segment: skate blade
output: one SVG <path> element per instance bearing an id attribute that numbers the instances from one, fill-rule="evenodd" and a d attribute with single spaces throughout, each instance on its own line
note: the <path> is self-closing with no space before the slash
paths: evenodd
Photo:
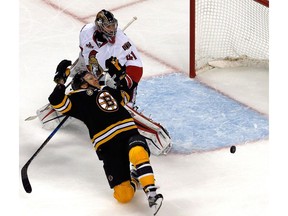
<path id="1" fill-rule="evenodd" d="M 155 216 L 157 214 L 161 207 L 162 206 L 163 198 L 160 198 L 156 200 L 155 205 L 154 204 L 151 208 L 153 212 L 153 215 Z"/>

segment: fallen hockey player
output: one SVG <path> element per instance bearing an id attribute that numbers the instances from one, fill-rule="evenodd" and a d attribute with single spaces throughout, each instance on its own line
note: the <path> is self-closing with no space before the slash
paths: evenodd
<path id="1" fill-rule="evenodd" d="M 65 84 L 68 73 L 64 66 L 68 66 L 68 61 L 64 60 L 59 64 L 63 66 L 57 73 L 59 75 L 57 80 L 54 79 L 57 85 L 49 97 L 49 101 L 53 108 L 60 113 L 76 118 L 82 121 L 88 128 L 91 141 L 98 156 L 99 160 L 103 161 L 105 173 L 110 186 L 114 191 L 114 198 L 121 203 L 127 203 L 132 199 L 137 188 L 141 187 L 147 196 L 149 207 L 153 210 L 153 214 L 156 215 L 162 205 L 163 195 L 157 192 L 158 187 L 155 186 L 154 173 L 149 159 L 150 153 L 146 140 L 139 132 L 136 124 L 130 113 L 124 106 L 129 100 L 129 95 L 122 90 L 110 88 L 109 86 L 100 87 L 98 79 L 90 72 L 86 71 L 79 72 L 75 75 L 72 81 L 72 85 L 73 91 L 67 94 Z M 109 63 L 108 70 L 114 70 L 114 73 L 123 71 L 125 68 L 112 58 L 106 60 Z M 130 164 L 132 164 L 133 169 L 130 169 Z"/>

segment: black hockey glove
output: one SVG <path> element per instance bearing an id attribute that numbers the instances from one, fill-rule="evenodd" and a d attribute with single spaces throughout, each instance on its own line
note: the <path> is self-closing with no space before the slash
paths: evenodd
<path id="1" fill-rule="evenodd" d="M 105 67 L 109 70 L 106 72 L 108 72 L 112 79 L 116 82 L 116 86 L 118 86 L 121 80 L 125 77 L 126 73 L 126 67 L 124 64 L 123 66 L 121 65 L 116 57 L 111 57 L 105 61 Z"/>
<path id="2" fill-rule="evenodd" d="M 58 83 L 57 84 L 61 83 L 61 80 L 65 81 L 63 82 L 65 83 L 67 79 L 67 78 L 70 74 L 70 69 L 68 68 L 66 68 L 72 64 L 73 63 L 69 60 L 62 60 L 58 65 L 56 69 L 55 75 L 54 78 L 54 82 Z"/>

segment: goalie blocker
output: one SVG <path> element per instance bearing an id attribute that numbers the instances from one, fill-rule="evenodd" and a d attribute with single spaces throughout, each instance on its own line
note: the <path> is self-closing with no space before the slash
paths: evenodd
<path id="1" fill-rule="evenodd" d="M 162 154 L 165 155 L 171 150 L 172 144 L 169 134 L 165 128 L 160 124 L 153 121 L 152 119 L 148 118 L 141 113 L 134 109 L 128 105 L 125 105 L 125 107 L 129 112 L 134 119 L 135 122 L 141 135 L 145 137 L 151 153 L 157 156 Z M 43 128 L 51 130 L 55 128 L 64 117 L 65 116 L 53 109 L 51 105 L 49 103 L 37 110 L 37 116 L 41 123 Z M 62 127 L 67 126 L 71 122 L 73 118 L 69 117 Z"/>

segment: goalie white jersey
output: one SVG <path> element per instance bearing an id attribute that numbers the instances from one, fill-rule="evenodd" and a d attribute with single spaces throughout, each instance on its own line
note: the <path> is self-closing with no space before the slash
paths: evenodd
<path id="1" fill-rule="evenodd" d="M 126 73 L 125 80 L 126 84 L 129 89 L 130 101 L 131 103 L 135 103 L 136 97 L 137 86 L 141 78 L 143 73 L 143 69 L 142 62 L 140 55 L 136 47 L 132 41 L 128 38 L 120 28 L 118 28 L 113 42 L 107 40 L 103 34 L 99 31 L 94 23 L 91 23 L 86 25 L 81 29 L 79 37 L 79 45 L 81 50 L 77 63 L 71 68 L 71 72 L 70 76 L 73 77 L 77 73 L 84 70 L 88 70 L 92 72 L 100 80 L 104 77 L 102 76 L 108 74 L 104 72 L 105 70 L 105 64 L 106 60 L 112 56 L 118 58 L 119 64 L 126 67 Z M 115 83 L 106 82 L 106 78 L 104 78 L 105 82 L 101 85 L 109 85 L 112 89 L 115 85 Z"/>
<path id="2" fill-rule="evenodd" d="M 87 24 L 81 29 L 79 38 L 80 44 L 81 53 L 80 58 L 83 57 L 82 63 L 91 71 L 99 68 L 103 70 L 105 67 L 105 61 L 112 56 L 117 57 L 121 65 L 138 67 L 142 69 L 142 62 L 138 51 L 133 43 L 123 32 L 119 27 L 117 30 L 116 36 L 114 44 L 109 42 L 97 31 L 97 26 L 93 23 L 89 23 L 91 24 Z M 142 75 L 142 73 L 138 80 L 133 80 L 138 82 Z M 131 76 L 131 74 L 127 73 Z"/>

